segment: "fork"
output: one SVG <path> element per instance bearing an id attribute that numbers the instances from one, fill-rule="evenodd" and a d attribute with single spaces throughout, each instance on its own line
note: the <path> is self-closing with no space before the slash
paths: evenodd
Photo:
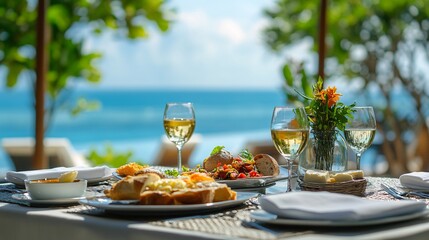
<path id="1" fill-rule="evenodd" d="M 407 197 L 403 196 L 397 192 L 394 188 L 387 185 L 383 183 L 380 184 L 380 185 L 382 189 L 390 195 L 397 199 L 401 200 L 408 199 Z"/>
<path id="2" fill-rule="evenodd" d="M 409 192 L 400 190 L 385 183 L 381 183 L 381 187 L 388 193 L 394 197 L 398 199 L 407 199 L 407 196 L 416 196 L 422 198 L 429 198 L 429 194 L 420 192 L 410 191 Z"/>

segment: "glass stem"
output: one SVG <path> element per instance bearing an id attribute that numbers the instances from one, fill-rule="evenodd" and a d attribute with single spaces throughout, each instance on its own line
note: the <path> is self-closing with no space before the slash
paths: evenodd
<path id="1" fill-rule="evenodd" d="M 362 153 L 358 152 L 360 153 L 356 153 L 356 169 L 358 170 L 362 169 L 360 167 L 360 162 Z"/>
<path id="2" fill-rule="evenodd" d="M 178 152 L 178 170 L 179 176 L 182 172 L 182 153 L 181 155 L 183 144 L 179 144 L 177 145 L 176 145 Z"/>
<path id="3" fill-rule="evenodd" d="M 292 190 L 292 183 L 291 185 L 292 177 L 292 160 L 290 159 L 286 159 L 287 164 L 288 178 L 287 188 L 286 192 L 291 192 Z"/>

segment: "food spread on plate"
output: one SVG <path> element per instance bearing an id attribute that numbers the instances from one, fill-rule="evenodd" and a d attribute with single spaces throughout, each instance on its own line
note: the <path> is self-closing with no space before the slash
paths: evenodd
<path id="1" fill-rule="evenodd" d="M 364 172 L 361 170 L 353 170 L 344 172 L 336 173 L 329 173 L 329 171 L 313 170 L 307 170 L 305 173 L 304 178 L 304 182 L 321 183 L 338 183 L 356 180 L 365 178 L 364 177 Z"/>
<path id="2" fill-rule="evenodd" d="M 241 151 L 236 158 L 222 146 L 218 146 L 214 148 L 209 157 L 206 158 L 203 163 L 203 169 L 207 171 L 209 175 L 215 179 L 226 180 L 231 180 L 269 176 L 273 177 L 279 175 L 279 166 L 276 160 L 268 154 L 258 154 L 254 156 L 246 150 Z"/>
<path id="3" fill-rule="evenodd" d="M 154 173 L 158 175 L 162 178 L 166 178 L 166 174 L 162 172 L 159 170 L 152 168 L 148 165 L 141 165 L 137 163 L 133 162 L 126 164 L 116 169 L 116 173 L 120 176 L 122 177 L 131 176 L 135 176 L 148 173 Z"/>
<path id="4" fill-rule="evenodd" d="M 155 173 L 150 172 L 132 176 L 127 176 L 114 184 L 111 189 L 105 191 L 106 196 L 114 200 L 138 200 L 141 205 L 171 205 L 194 204 L 200 204 L 223 201 L 232 200 L 236 200 L 236 192 L 231 190 L 228 186 L 224 184 L 216 183 L 213 178 L 203 173 L 193 173 L 175 178 L 165 178 Z"/>

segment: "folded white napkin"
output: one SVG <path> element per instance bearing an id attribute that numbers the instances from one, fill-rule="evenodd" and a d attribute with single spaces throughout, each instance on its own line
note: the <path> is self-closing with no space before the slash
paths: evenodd
<path id="1" fill-rule="evenodd" d="M 268 195 L 260 198 L 259 201 L 263 210 L 276 215 L 280 217 L 287 218 L 311 220 L 332 220 L 337 221 L 341 220 L 348 221 L 368 220 L 373 219 L 396 216 L 423 211 L 426 209 L 426 203 L 411 200 L 395 201 L 386 201 L 370 200 L 350 195 L 325 192 L 302 192 L 293 192 L 274 195 Z"/>
<path id="2" fill-rule="evenodd" d="M 405 174 L 404 174 L 399 177 L 401 185 L 407 188 L 416 189 L 425 189 L 429 190 L 429 172 L 413 172 Z"/>
<path id="3" fill-rule="evenodd" d="M 26 171 L 20 171 L 18 172 L 14 171 L 10 171 L 6 173 L 6 180 L 18 184 L 24 184 L 24 180 L 31 180 L 49 178 L 57 178 L 63 173 L 76 170 L 78 172 L 77 179 L 84 179 L 88 180 L 107 177 L 112 175 L 112 169 L 106 166 L 98 166 L 96 167 L 68 167 L 70 168 L 62 167 L 54 168 L 50 169 L 46 169 Z"/>

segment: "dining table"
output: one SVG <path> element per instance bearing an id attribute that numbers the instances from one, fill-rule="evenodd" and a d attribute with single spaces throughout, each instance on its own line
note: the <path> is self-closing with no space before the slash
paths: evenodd
<path id="1" fill-rule="evenodd" d="M 252 190 L 256 196 L 237 206 L 215 209 L 211 211 L 194 211 L 175 215 L 173 210 L 167 213 L 140 214 L 131 212 L 124 214 L 109 211 L 77 202 L 64 204 L 47 205 L 34 203 L 16 197 L 17 194 L 22 194 L 26 190 L 18 188 L 12 183 L 0 183 L 0 239 L 18 239 L 47 240 L 54 239 L 68 240 L 85 239 L 98 240 L 121 239 L 265 239 L 427 239 L 429 232 L 429 217 L 425 216 L 410 220 L 392 223 L 364 226 L 329 226 L 295 225 L 276 225 L 264 224 L 254 221 L 251 217 L 251 213 L 261 208 L 257 200 L 257 196 L 265 194 L 275 194 L 284 192 L 287 184 L 285 179 L 272 186 Z M 366 177 L 368 182 L 364 198 L 385 201 L 403 201 L 394 198 L 381 188 L 381 183 L 388 183 L 396 186 L 399 182 L 398 178 L 376 177 Z M 96 196 L 100 195 L 114 183 L 115 179 L 110 179 L 87 187 L 87 195 Z M 411 198 L 429 203 L 429 199 Z M 299 186 L 294 189 L 299 191 Z"/>

